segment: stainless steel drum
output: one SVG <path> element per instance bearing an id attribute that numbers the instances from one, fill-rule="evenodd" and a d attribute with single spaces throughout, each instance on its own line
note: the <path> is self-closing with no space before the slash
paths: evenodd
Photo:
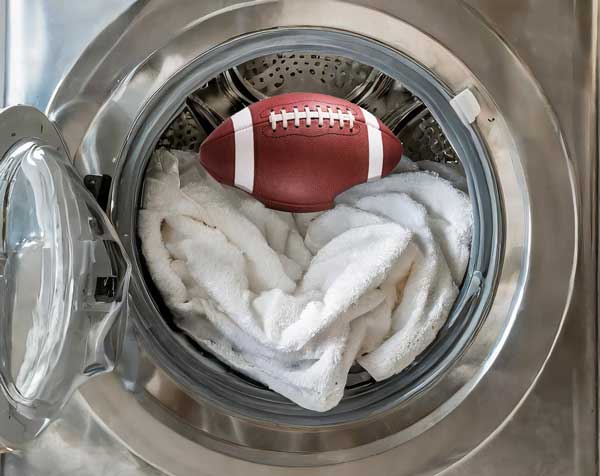
<path id="1" fill-rule="evenodd" d="M 462 124 L 447 99 L 440 94 L 442 88 L 422 70 L 411 76 L 411 63 L 390 50 L 374 48 L 372 55 L 379 51 L 387 61 L 376 67 L 361 67 L 387 86 L 372 91 L 367 76 L 351 88 L 326 81 L 325 90 L 358 102 L 385 118 L 391 117 L 401 136 L 406 128 L 406 147 L 424 150 L 417 159 L 446 160 L 453 158 L 454 150 L 427 107 L 410 92 L 410 84 L 430 102 L 432 111 L 447 114 L 445 121 L 462 162 L 455 160 L 457 173 L 465 173 L 470 184 L 476 224 L 470 266 L 452 314 L 433 345 L 414 362 L 410 369 L 384 382 L 377 383 L 358 367 L 354 369 L 341 404 L 325 414 L 310 412 L 292 404 L 277 394 L 227 368 L 203 352 L 176 329 L 152 282 L 140 253 L 136 230 L 136 214 L 139 206 L 146 162 L 155 146 L 176 146 L 194 150 L 213 128 L 213 119 L 227 117 L 258 97 L 248 93 L 248 87 L 240 85 L 226 94 L 215 95 L 238 69 L 246 72 L 249 82 L 254 80 L 248 73 L 256 62 L 267 65 L 272 55 L 250 60 L 228 69 L 206 83 L 204 67 L 210 60 L 199 61 L 195 69 L 191 66 L 182 79 L 202 85 L 182 87 L 177 97 L 163 97 L 156 105 L 159 110 L 145 118 L 131 145 L 133 160 L 127 160 L 120 177 L 122 187 L 119 202 L 131 205 L 114 209 L 116 220 L 132 257 L 135 283 L 132 292 L 135 314 L 141 322 L 141 329 L 151 329 L 150 333 L 140 332 L 149 341 L 144 347 L 176 381 L 182 382 L 195 397 L 227 408 L 224 418 L 239 414 L 259 422 L 268 422 L 272 451 L 286 451 L 290 434 L 298 434 L 297 425 L 312 427 L 314 432 L 325 426 L 355 423 L 354 431 L 375 416 L 400 407 L 400 403 L 419 394 L 449 368 L 464 351 L 483 321 L 496 276 L 501 222 L 496 186 L 486 153 L 476 137 L 464 134 Z M 239 41 L 253 44 L 253 48 L 281 49 L 281 41 L 286 41 L 294 51 L 304 45 L 316 48 L 320 39 L 327 39 L 329 44 L 371 47 L 369 43 L 355 36 L 322 30 L 291 30 L 259 34 Z M 332 58 L 331 65 L 343 64 L 337 55 L 299 52 L 277 54 L 281 62 L 310 57 Z M 212 438 L 232 444 L 231 451 L 239 455 L 240 435 L 215 428 Z M 217 47 L 213 53 L 229 56 L 231 64 L 236 65 L 238 45 L 230 44 L 224 51 Z M 286 92 L 305 87 L 305 81 L 293 79 L 298 83 L 287 82 Z M 322 441 L 323 449 L 337 449 L 338 441 L 333 435 L 328 441 Z M 425 124 L 427 120 L 432 124 L 427 129 L 416 127 L 423 135 L 415 135 L 413 123 Z M 374 436 L 365 431 L 362 441 L 370 443 Z M 440 144 L 445 144 L 451 154 L 444 158 Z M 387 67 L 396 79 L 383 73 L 378 67 Z M 256 433 L 260 428 L 249 425 L 246 431 Z M 426 137 L 432 144 L 416 146 Z M 355 60 L 352 64 L 359 68 L 361 64 Z M 389 104 L 390 110 L 383 109 L 383 104 Z M 172 121 L 172 107 L 177 113 Z M 157 143 L 156 135 L 164 130 Z"/>
<path id="2" fill-rule="evenodd" d="M 456 154 L 441 128 L 423 102 L 398 81 L 369 66 L 341 57 L 305 53 L 281 53 L 254 58 L 228 70 L 204 84 L 187 98 L 185 108 L 172 122 L 159 140 L 158 146 L 198 151 L 201 142 L 223 119 L 251 103 L 272 95 L 298 91 L 328 94 L 355 102 L 377 115 L 394 131 L 400 136 L 409 157 L 414 160 L 430 160 L 438 162 L 459 164 Z"/>
<path id="3" fill-rule="evenodd" d="M 586 150 L 565 148 L 564 119 L 557 119 L 537 76 L 475 8 L 459 1 L 343 2 L 332 0 L 301 2 L 180 2 L 177 8 L 165 0 L 145 0 L 130 7 L 88 46 L 54 93 L 46 112 L 61 133 L 78 177 L 94 195 L 109 219 L 102 221 L 132 265 L 128 307 L 119 321 L 99 320 L 111 329 L 111 343 L 124 349 L 110 374 L 111 361 L 82 375 L 76 366 L 60 367 L 66 386 L 52 387 L 57 410 L 84 379 L 81 395 L 101 425 L 147 464 L 167 474 L 327 475 L 368 473 L 373 475 L 504 474 L 469 465 L 468 457 L 501 432 L 532 392 L 549 359 L 565 320 L 591 313 L 591 300 L 581 293 L 595 286 L 590 244 L 581 235 L 591 230 L 591 189 L 577 174 L 596 171 Z M 449 320 L 434 343 L 405 372 L 378 384 L 356 368 L 340 406 L 323 414 L 307 411 L 220 363 L 175 329 L 145 267 L 136 230 L 145 169 L 153 149 L 166 145 L 196 151 L 204 137 L 230 114 L 265 96 L 296 90 L 318 91 L 345 97 L 376 113 L 400 137 L 415 160 L 449 165 L 466 183 L 474 211 L 475 232 L 468 271 Z M 38 400 L 16 402 L 15 391 L 5 391 L 6 402 L 0 398 L 0 442 L 14 450 L 24 445 L 57 414 L 42 410 Z M 17 362 L 27 343 L 11 334 L 0 360 Z M 2 135 L 7 150 L 36 135 L 32 127 Z M 554 53 L 571 62 L 574 43 L 562 44 Z M 49 164 L 67 159 L 68 153 L 47 154 Z M 516 466 L 522 474 L 532 474 L 524 457 Z M 0 366 L 1 382 L 9 381 L 14 372 Z M 0 322 L 6 327 L 20 321 L 13 313 Z M 570 459 L 583 468 L 589 461 L 579 455 Z M 495 8 L 473 1 L 482 11 L 496 12 Z M 33 124 L 48 124 L 31 112 Z M 90 332 L 88 342 L 102 348 Z"/>

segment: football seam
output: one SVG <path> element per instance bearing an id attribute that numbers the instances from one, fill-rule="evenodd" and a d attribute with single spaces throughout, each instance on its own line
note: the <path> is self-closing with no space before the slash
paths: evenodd
<path id="1" fill-rule="evenodd" d="M 290 131 L 286 134 L 276 135 L 269 135 L 267 132 L 273 130 L 269 127 L 261 127 L 261 134 L 265 137 L 271 139 L 280 139 L 288 137 L 293 135 L 298 136 L 311 138 L 312 137 L 334 136 L 347 137 L 353 137 L 358 136 L 359 132 L 351 134 L 345 134 L 336 130 L 334 131 L 324 131 L 318 135 L 312 135 L 301 132 Z"/>
<path id="2" fill-rule="evenodd" d="M 334 200 L 329 201 L 325 202 L 311 203 L 305 204 L 307 203 L 297 204 L 299 203 L 286 202 L 268 198 L 263 195 L 260 195 L 253 192 L 252 196 L 256 197 L 262 203 L 262 199 L 270 203 L 275 204 L 294 207 L 299 208 L 299 207 L 310 208 L 317 208 L 325 210 L 330 209 L 332 204 L 335 204 Z M 268 206 L 263 203 L 268 208 Z"/>

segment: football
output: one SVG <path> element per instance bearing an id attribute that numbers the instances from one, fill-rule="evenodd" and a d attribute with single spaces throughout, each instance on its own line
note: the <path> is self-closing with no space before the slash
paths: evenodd
<path id="1" fill-rule="evenodd" d="M 200 161 L 209 173 L 220 182 L 246 191 L 270 208 L 292 212 L 314 212 L 331 208 L 337 195 L 355 185 L 380 178 L 390 173 L 400 160 L 403 152 L 402 144 L 382 122 L 368 111 L 348 101 L 327 95 L 310 93 L 289 93 L 261 100 L 238 112 L 225 121 L 206 138 L 200 149 Z"/>

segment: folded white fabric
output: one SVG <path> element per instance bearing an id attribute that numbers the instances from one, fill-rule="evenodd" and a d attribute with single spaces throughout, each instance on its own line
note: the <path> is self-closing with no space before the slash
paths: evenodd
<path id="1" fill-rule="evenodd" d="M 435 174 L 421 171 L 397 173 L 380 180 L 359 185 L 339 196 L 334 209 L 318 214 L 292 214 L 270 210 L 245 193 L 215 182 L 201 167 L 194 153 L 160 150 L 153 156 L 146 176 L 143 207 L 139 215 L 139 235 L 151 275 L 181 329 L 224 362 L 264 384 L 302 406 L 319 412 L 331 409 L 341 400 L 349 369 L 356 360 L 378 381 L 400 372 L 432 342 L 448 316 L 468 262 L 472 223 L 469 197 Z"/>

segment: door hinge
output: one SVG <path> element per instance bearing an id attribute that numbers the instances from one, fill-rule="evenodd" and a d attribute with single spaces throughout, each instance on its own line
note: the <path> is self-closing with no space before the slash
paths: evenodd
<path id="1" fill-rule="evenodd" d="M 84 178 L 84 185 L 94 196 L 102 209 L 106 211 L 108 204 L 109 196 L 112 180 L 111 176 L 107 175 L 86 175 Z"/>

